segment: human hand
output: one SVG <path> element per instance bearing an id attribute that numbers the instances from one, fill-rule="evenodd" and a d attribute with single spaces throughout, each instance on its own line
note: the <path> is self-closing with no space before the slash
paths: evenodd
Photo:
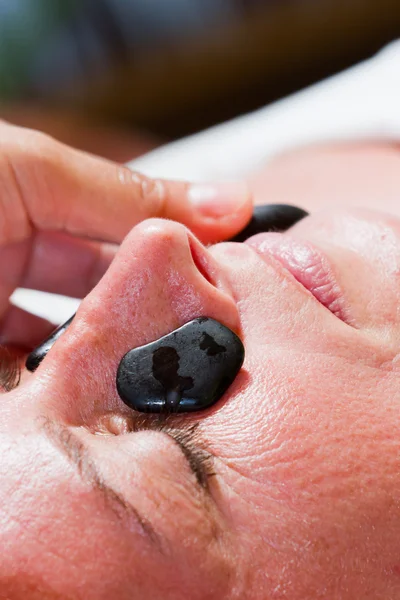
<path id="1" fill-rule="evenodd" d="M 2 344 L 30 348 L 42 339 L 54 326 L 9 304 L 9 297 L 18 286 L 82 298 L 91 290 L 107 269 L 114 256 L 116 247 L 134 225 L 150 217 L 162 217 L 181 222 L 187 226 L 205 243 L 229 238 L 242 229 L 250 218 L 252 209 L 250 194 L 242 184 L 204 185 L 197 186 L 182 182 L 173 182 L 149 179 L 122 166 L 70 148 L 41 133 L 0 122 L 0 207 L 2 214 L 2 226 L 0 230 L 0 340 Z"/>

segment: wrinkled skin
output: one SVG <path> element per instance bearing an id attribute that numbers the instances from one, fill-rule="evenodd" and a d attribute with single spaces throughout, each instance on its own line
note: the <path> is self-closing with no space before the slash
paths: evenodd
<path id="1" fill-rule="evenodd" d="M 127 237 L 106 275 L 84 300 L 73 323 L 33 376 L 26 373 L 19 388 L 3 396 L 0 408 L 1 455 L 0 520 L 2 555 L 0 566 L 0 598 L 47 598 L 189 600 L 334 599 L 390 599 L 400 597 L 400 422 L 398 412 L 400 397 L 400 312 L 400 220 L 365 210 L 319 212 L 296 225 L 288 234 L 267 234 L 243 244 L 221 243 L 206 250 L 181 224 L 152 219 L 137 226 Z M 177 444 L 165 433 L 151 431 L 125 432 L 131 414 L 116 395 L 115 374 L 120 359 L 130 348 L 158 338 L 200 314 L 219 320 L 242 336 L 246 351 L 245 366 L 221 402 L 207 413 L 185 417 L 189 422 L 198 422 L 198 434 L 214 456 L 208 493 L 197 482 Z M 92 463 L 125 503 L 132 502 L 140 517 L 110 496 L 109 502 L 88 484 L 49 433 L 49 423 L 65 426 L 64 441 L 72 430 L 87 447 Z M 321 264 L 328 260 L 331 273 L 325 285 L 311 293 L 275 257 L 282 244 L 299 278 L 319 282 Z M 313 250 L 304 249 L 304 242 L 323 252 L 323 262 Z M 331 310 L 317 300 L 318 293 Z"/>

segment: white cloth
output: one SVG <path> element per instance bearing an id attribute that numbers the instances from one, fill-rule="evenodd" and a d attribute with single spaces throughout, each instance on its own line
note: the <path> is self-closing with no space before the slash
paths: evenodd
<path id="1" fill-rule="evenodd" d="M 195 181 L 228 180 L 237 179 L 262 166 L 272 157 L 284 151 L 312 143 L 334 141 L 369 139 L 400 140 L 400 41 L 393 43 L 371 59 L 294 95 L 255 112 L 160 148 L 129 163 L 130 167 L 150 176 Z M 76 309 L 79 301 L 26 290 L 17 290 L 11 299 L 14 303 L 56 323 L 66 320 Z"/>
<path id="2" fill-rule="evenodd" d="M 237 179 L 262 166 L 273 156 L 286 150 L 311 143 L 360 139 L 400 139 L 400 40 L 388 46 L 373 58 L 346 71 L 253 113 L 160 148 L 131 162 L 131 167 L 149 176 L 196 181 Z"/>

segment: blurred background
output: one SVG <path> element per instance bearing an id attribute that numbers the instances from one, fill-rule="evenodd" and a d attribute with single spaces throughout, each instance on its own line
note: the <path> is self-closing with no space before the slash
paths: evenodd
<path id="1" fill-rule="evenodd" d="M 125 161 L 169 140 L 183 136 L 260 107 L 371 56 L 387 43 L 400 36 L 400 0 L 0 0 L 0 116 L 16 123 L 41 129 L 68 143 L 117 160 Z"/>

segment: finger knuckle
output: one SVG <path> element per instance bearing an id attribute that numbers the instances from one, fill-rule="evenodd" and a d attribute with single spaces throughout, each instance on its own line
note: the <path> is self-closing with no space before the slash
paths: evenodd
<path id="1" fill-rule="evenodd" d="M 149 178 L 128 169 L 130 180 L 135 186 L 139 204 L 141 210 L 145 215 L 153 217 L 160 218 L 164 216 L 167 204 L 167 194 L 166 187 L 162 181 L 158 179 Z"/>

